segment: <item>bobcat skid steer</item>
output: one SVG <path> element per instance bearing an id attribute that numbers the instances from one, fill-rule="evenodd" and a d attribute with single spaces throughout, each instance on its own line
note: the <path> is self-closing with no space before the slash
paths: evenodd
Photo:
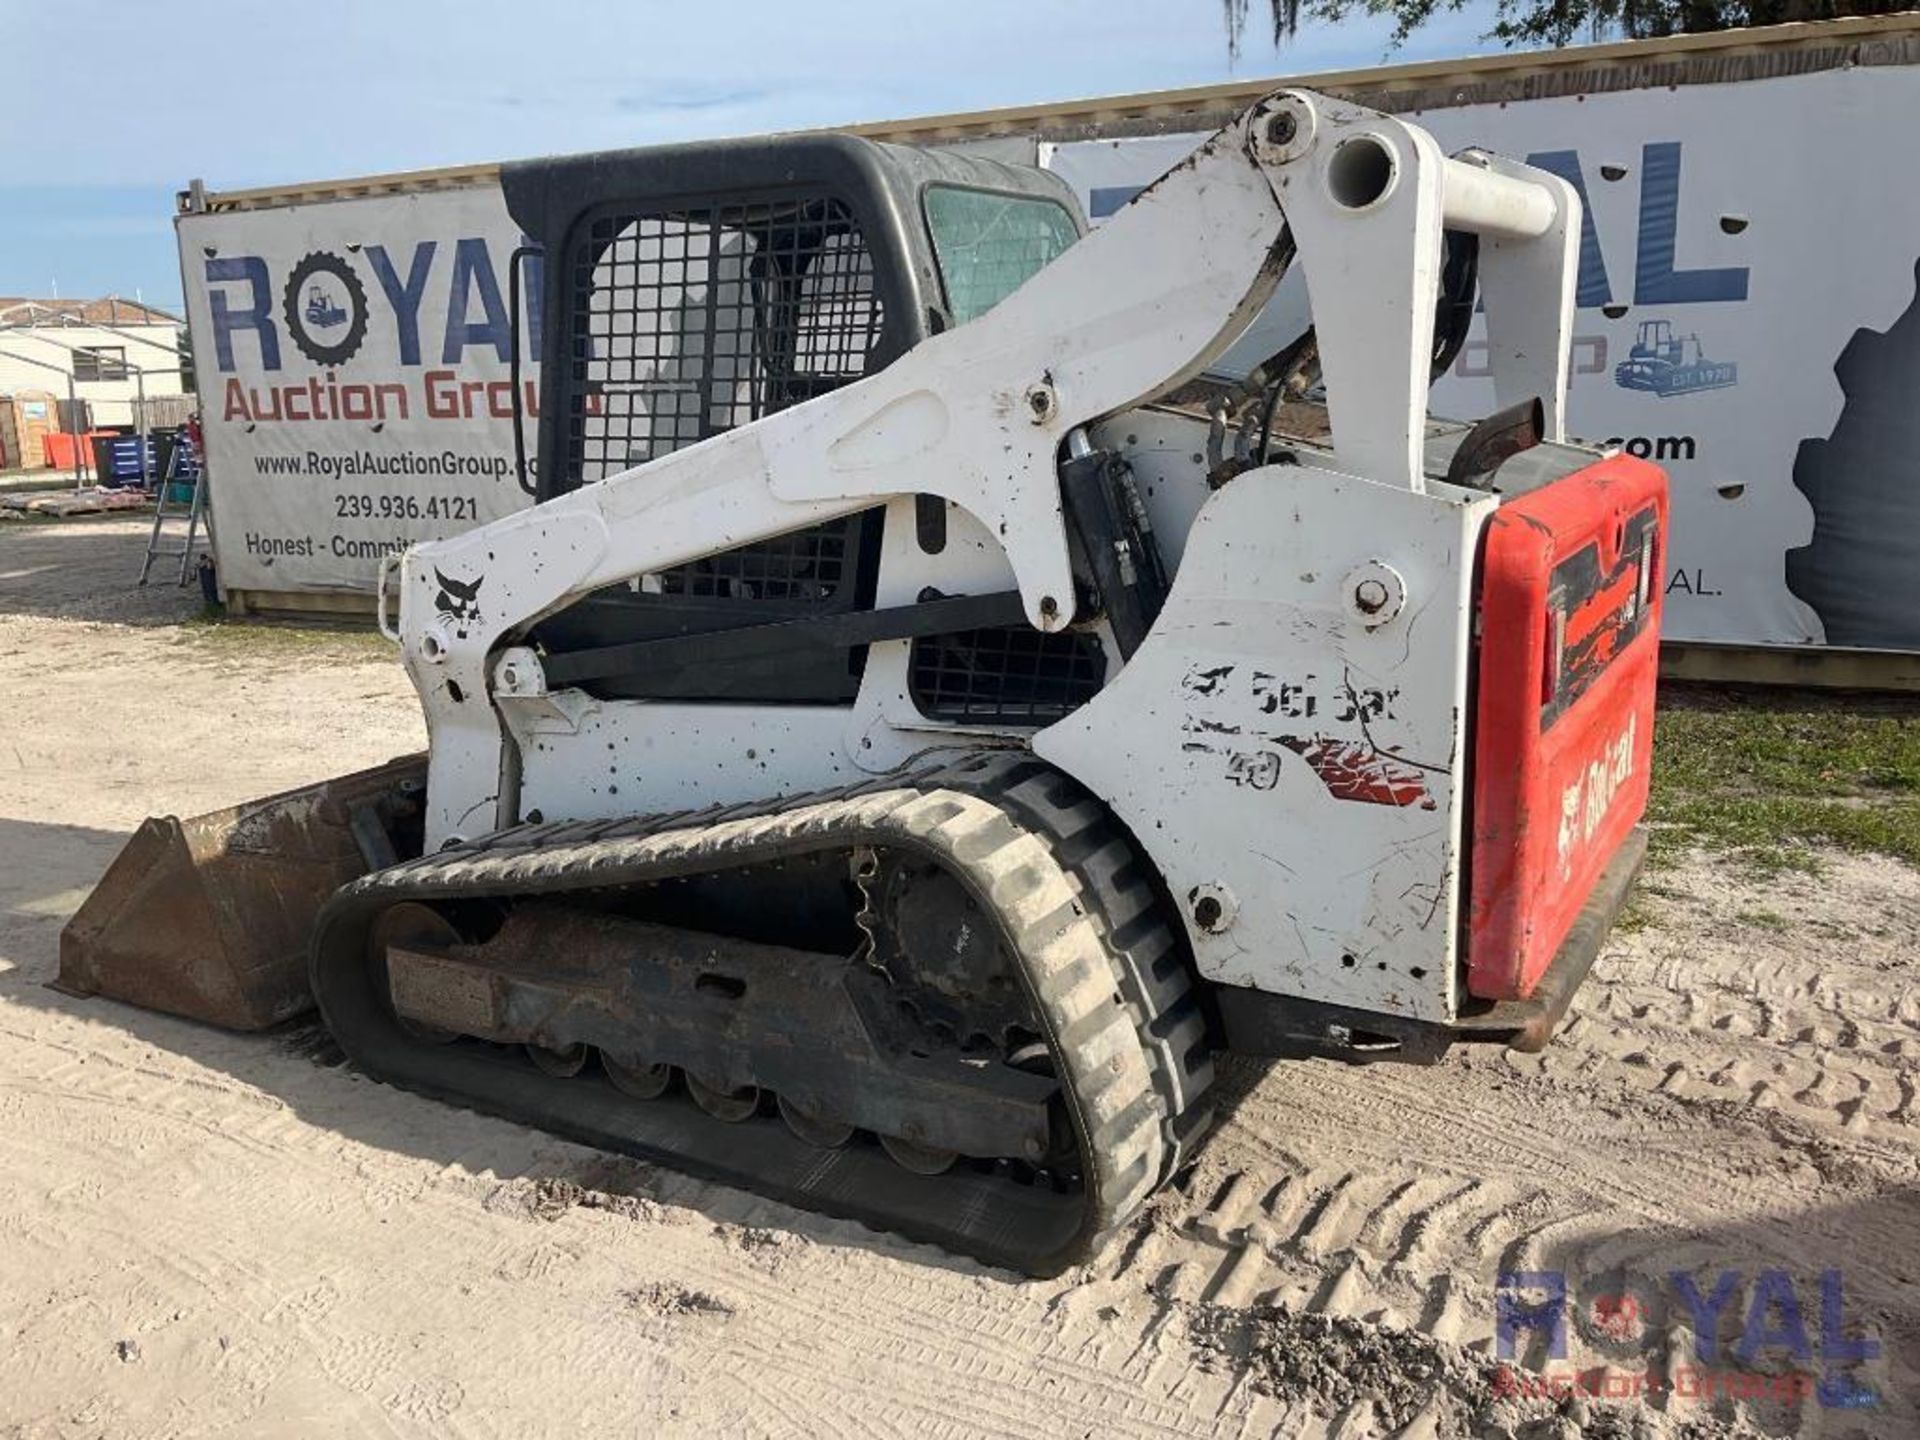
<path id="1" fill-rule="evenodd" d="M 1580 206 L 1565 182 L 1490 154 L 1448 157 L 1416 126 L 1306 92 L 1266 97 L 1092 234 L 1052 176 L 967 156 L 816 135 L 527 163 L 504 176 L 512 214 L 546 255 L 537 504 L 500 522 L 411 549 L 380 577 L 430 729 L 429 755 L 195 821 L 148 821 L 64 935 L 63 983 L 238 1026 L 270 1025 L 312 1001 L 355 1064 L 385 1081 L 1039 1274 L 1085 1258 L 1191 1156 L 1207 1128 L 1216 1053 L 1430 1060 L 1455 1041 L 1543 1045 L 1601 944 L 1642 855 L 1667 499 L 1660 471 L 1562 438 Z M 1428 419 L 1427 387 L 1458 351 L 1479 295 L 1499 413 L 1472 426 Z M 1236 382 L 1208 378 L 1295 263 L 1304 268 L 1313 323 Z"/>

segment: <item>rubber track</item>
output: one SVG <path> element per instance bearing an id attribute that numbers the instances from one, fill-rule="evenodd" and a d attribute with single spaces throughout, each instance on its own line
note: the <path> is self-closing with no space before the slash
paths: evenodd
<path id="1" fill-rule="evenodd" d="M 901 777 L 795 798 L 680 814 L 514 827 L 365 877 L 340 890 L 315 926 L 312 982 L 324 1019 L 348 1055 L 377 1078 L 606 1147 L 660 1159 L 785 1201 L 908 1234 L 996 1264 L 1048 1275 L 1089 1258 L 1177 1168 L 1208 1125 L 1213 1047 L 1188 964 L 1145 863 L 1110 812 L 1066 776 L 1022 752 L 982 751 Z M 728 1127 L 687 1117 L 682 1102 L 620 1100 L 607 1086 L 539 1076 L 533 1069 L 409 1042 L 394 1024 L 365 959 L 365 933 L 382 909 L 405 900 L 446 905 L 632 886 L 863 844 L 916 852 L 950 870 L 998 920 L 1052 1045 L 1082 1149 L 1083 1193 L 1065 1198 L 1003 1177 L 907 1175 L 872 1147 L 800 1152 L 773 1120 Z"/>

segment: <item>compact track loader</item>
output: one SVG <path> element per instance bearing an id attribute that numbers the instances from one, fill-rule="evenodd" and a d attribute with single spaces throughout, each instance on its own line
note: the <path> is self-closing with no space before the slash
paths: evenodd
<path id="1" fill-rule="evenodd" d="M 500 522 L 410 549 L 381 571 L 381 605 L 427 713 L 429 755 L 194 821 L 149 821 L 65 932 L 62 983 L 243 1027 L 272 1025 L 312 1001 L 355 1064 L 386 1081 L 1040 1274 L 1083 1259 L 1188 1159 L 1208 1128 L 1217 1053 L 1429 1060 L 1457 1041 L 1543 1045 L 1591 962 L 1640 862 L 1667 503 L 1658 469 L 1563 439 L 1580 204 L 1562 180 L 1486 153 L 1449 158 L 1416 126 L 1307 92 L 1264 98 L 1092 234 L 1051 175 L 967 156 L 822 135 L 644 150 L 510 166 L 503 180 L 514 217 L 545 256 L 536 504 Z M 1478 296 L 1498 412 L 1475 426 L 1429 419 L 1427 389 L 1462 346 Z M 1304 268 L 1313 322 L 1241 379 L 1212 377 L 1293 264 Z"/>

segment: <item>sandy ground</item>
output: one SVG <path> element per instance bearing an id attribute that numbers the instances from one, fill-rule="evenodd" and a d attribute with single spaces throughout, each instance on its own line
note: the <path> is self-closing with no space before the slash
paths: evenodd
<path id="1" fill-rule="evenodd" d="M 1920 994 L 1911 981 L 1920 874 L 1892 862 L 1833 855 L 1818 878 L 1746 879 L 1703 857 L 1660 874 L 1648 926 L 1616 937 L 1560 1041 L 1542 1057 L 1460 1053 L 1435 1068 L 1235 1065 L 1226 1082 L 1232 1112 L 1192 1172 L 1092 1268 L 1033 1283 L 387 1089 L 355 1075 L 310 1025 L 251 1039 L 48 990 L 60 927 L 132 826 L 150 809 L 190 813 L 385 758 L 421 741 L 410 691 L 396 665 L 369 645 L 254 647 L 175 628 L 198 601 L 175 590 L 131 591 L 144 525 L 104 520 L 0 530 L 0 858 L 0 1434 L 25 1436 L 358 1434 L 1443 1435 L 1920 1434 Z M 1580 1304 L 1569 1358 L 1550 1363 L 1535 1338 L 1521 1359 L 1562 1373 L 1602 1365 L 1667 1386 L 1709 1374 L 1791 1393 L 1789 1344 L 1733 1364 L 1751 1296 L 1774 1288 L 1761 1320 L 1790 1331 L 1789 1297 L 1820 1364 L 1822 1271 L 1840 1275 L 1845 1333 L 1870 1332 L 1881 1353 L 1846 1373 L 1879 1394 L 1877 1409 L 1837 1409 L 1814 1398 L 1698 1401 L 1662 1389 L 1637 1402 L 1498 1403 L 1493 1334 L 1498 1274 L 1561 1270 Z M 1734 1283 L 1713 1362 L 1701 1363 L 1671 1272 Z M 1624 1294 L 1621 1340 L 1588 1323 L 1594 1298 Z"/>

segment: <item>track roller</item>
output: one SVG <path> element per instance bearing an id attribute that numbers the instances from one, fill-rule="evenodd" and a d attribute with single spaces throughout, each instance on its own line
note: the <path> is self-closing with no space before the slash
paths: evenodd
<path id="1" fill-rule="evenodd" d="M 776 1098 L 779 1114 L 791 1132 L 808 1144 L 824 1149 L 837 1149 L 847 1144 L 852 1138 L 856 1127 L 812 1112 L 787 1096 L 782 1095 Z"/>
<path id="2" fill-rule="evenodd" d="M 881 1146 L 894 1161 L 910 1172 L 926 1176 L 936 1176 L 944 1173 L 952 1167 L 959 1157 L 954 1151 L 925 1146 L 901 1137 L 884 1136 L 880 1137 Z"/>
<path id="3" fill-rule="evenodd" d="M 589 1047 L 578 1043 L 560 1048 L 552 1048 L 530 1043 L 524 1047 L 527 1055 L 538 1069 L 549 1075 L 566 1078 L 579 1074 L 585 1067 L 590 1055 Z"/>
<path id="4" fill-rule="evenodd" d="M 730 1123 L 739 1123 L 749 1119 L 758 1111 L 761 1095 L 759 1087 L 750 1085 L 734 1088 L 714 1084 L 690 1072 L 685 1077 L 689 1095 L 699 1108 L 716 1119 Z"/>
<path id="5" fill-rule="evenodd" d="M 666 1093 L 672 1082 L 673 1071 L 671 1065 L 650 1063 L 636 1058 L 618 1056 L 604 1049 L 601 1053 L 602 1065 L 612 1085 L 623 1094 L 636 1099 L 648 1100 L 658 1098 Z"/>

